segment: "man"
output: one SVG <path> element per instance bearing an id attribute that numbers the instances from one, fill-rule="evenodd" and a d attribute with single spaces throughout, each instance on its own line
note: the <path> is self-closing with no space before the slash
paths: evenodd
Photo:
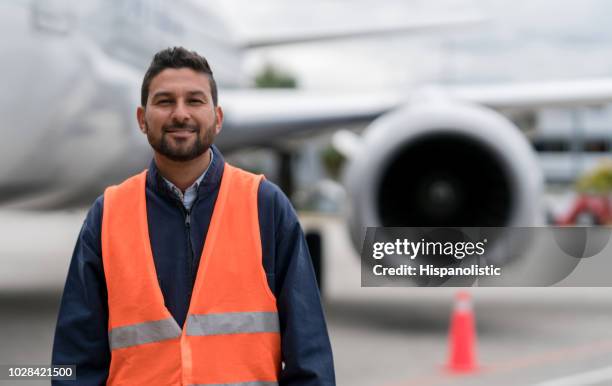
<path id="1" fill-rule="evenodd" d="M 223 125 L 223 111 L 217 102 L 217 88 L 208 62 L 196 53 L 176 47 L 157 52 L 144 77 L 137 117 L 139 125 L 154 150 L 154 158 L 148 170 L 106 190 L 89 211 L 79 236 L 71 262 L 59 314 L 53 349 L 53 364 L 76 364 L 78 385 L 186 385 L 193 384 L 263 386 L 276 385 L 335 385 L 331 349 L 312 267 L 303 235 L 295 214 L 288 200 L 276 186 L 262 178 L 225 164 L 221 153 L 211 144 Z"/>

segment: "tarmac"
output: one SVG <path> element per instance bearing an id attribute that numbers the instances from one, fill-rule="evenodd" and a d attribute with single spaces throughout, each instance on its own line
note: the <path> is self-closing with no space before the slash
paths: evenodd
<path id="1" fill-rule="evenodd" d="M 359 260 L 350 244 L 345 224 L 337 217 L 304 215 L 302 219 L 306 228 L 319 227 L 323 233 L 324 262 L 323 291 L 329 331 L 332 343 L 338 385 L 364 386 L 453 385 L 512 385 L 549 386 L 612 385 L 612 288 L 468 288 L 473 298 L 477 330 L 477 369 L 467 374 L 455 374 L 448 370 L 448 329 L 456 288 L 361 288 Z M 3 212 L 1 230 L 0 254 L 3 270 L 0 282 L 0 364 L 24 365 L 29 364 L 49 364 L 56 315 L 67 265 L 83 214 L 75 212 L 61 215 L 49 213 L 50 218 L 34 214 L 30 217 Z M 37 233 L 36 243 L 25 243 L 19 235 L 24 229 L 38 224 Z M 0 381 L 0 385 L 41 385 L 50 381 Z M 38 267 L 33 272 L 27 267 Z"/>

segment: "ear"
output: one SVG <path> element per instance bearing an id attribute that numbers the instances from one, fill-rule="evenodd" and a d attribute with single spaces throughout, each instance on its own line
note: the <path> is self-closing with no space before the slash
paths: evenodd
<path id="1" fill-rule="evenodd" d="M 138 106 L 136 113 L 138 124 L 142 133 L 146 134 L 147 133 L 147 129 L 145 123 L 145 111 L 144 107 L 140 106 Z"/>
<path id="2" fill-rule="evenodd" d="M 216 106 L 215 108 L 216 116 L 217 120 L 216 118 L 215 134 L 217 135 L 221 132 L 223 122 L 224 114 L 222 109 L 221 106 Z"/>

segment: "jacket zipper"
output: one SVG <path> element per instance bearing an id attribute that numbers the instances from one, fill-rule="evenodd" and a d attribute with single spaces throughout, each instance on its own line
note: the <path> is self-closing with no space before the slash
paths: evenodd
<path id="1" fill-rule="evenodd" d="M 177 204 L 183 212 L 184 216 L 184 223 L 187 240 L 188 256 L 188 272 L 189 278 L 191 281 L 192 292 L 195 281 L 196 274 L 195 269 L 195 255 L 192 243 L 191 236 L 191 209 L 187 209 L 180 198 L 173 194 L 173 198 Z M 191 206 L 192 209 L 199 200 L 199 196 L 197 195 Z"/>
<path id="2" fill-rule="evenodd" d="M 194 254 L 191 237 L 191 211 L 186 209 L 185 210 L 185 225 L 187 240 L 188 254 L 189 274 L 189 278 L 191 281 L 191 285 L 193 285 L 195 277 L 195 263 Z"/>

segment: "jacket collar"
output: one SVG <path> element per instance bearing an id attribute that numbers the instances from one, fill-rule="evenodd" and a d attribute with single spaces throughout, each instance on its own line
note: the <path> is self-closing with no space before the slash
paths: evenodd
<path id="1" fill-rule="evenodd" d="M 214 144 L 210 147 L 214 154 L 212 158 L 212 162 L 207 172 L 198 187 L 198 198 L 208 194 L 219 186 L 223 172 L 225 162 L 223 157 L 218 149 Z M 159 172 L 154 159 L 152 159 L 149 165 L 147 176 L 147 184 L 156 191 L 164 194 L 170 197 L 174 197 L 174 193 L 170 189 Z"/>

